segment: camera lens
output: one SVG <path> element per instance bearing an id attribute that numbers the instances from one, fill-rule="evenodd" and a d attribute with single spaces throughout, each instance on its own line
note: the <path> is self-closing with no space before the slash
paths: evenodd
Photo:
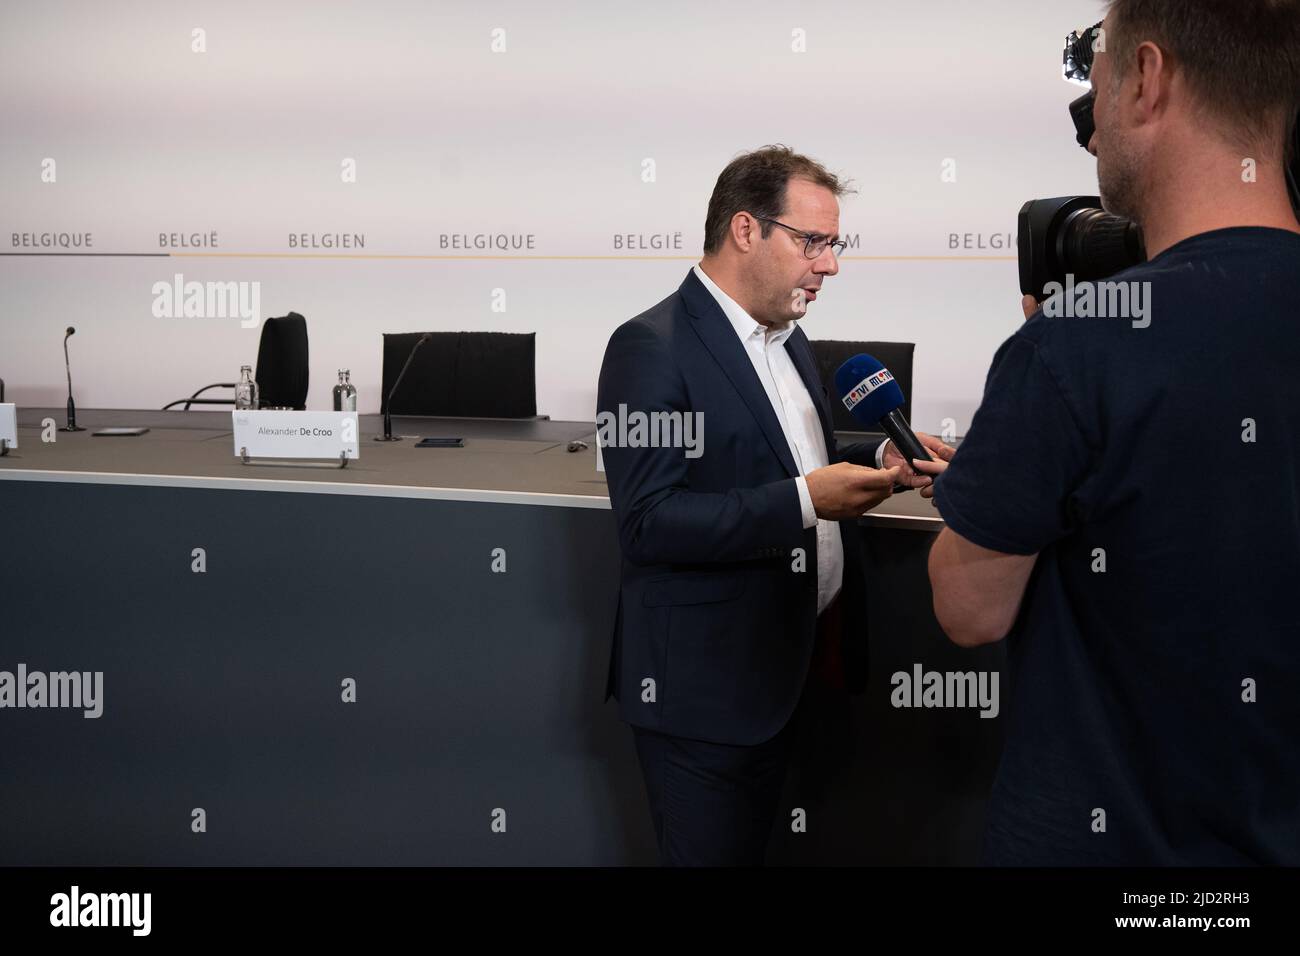
<path id="1" fill-rule="evenodd" d="M 1073 274 L 1077 280 L 1094 280 L 1104 278 L 1132 265 L 1144 261 L 1146 257 L 1140 227 L 1130 220 L 1109 214 L 1098 208 L 1084 208 L 1070 213 L 1057 234 L 1057 259 L 1064 273 Z"/>

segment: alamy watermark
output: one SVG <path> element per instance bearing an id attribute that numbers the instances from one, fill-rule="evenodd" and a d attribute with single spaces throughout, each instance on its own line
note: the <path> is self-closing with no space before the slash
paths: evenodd
<path id="1" fill-rule="evenodd" d="M 1130 319 L 1134 328 L 1147 328 L 1151 321 L 1151 283 L 1143 281 L 1086 281 L 1076 285 L 1074 274 L 1067 274 L 1065 284 L 1053 281 L 1044 285 L 1044 293 L 1047 297 L 1041 307 L 1044 315 L 1050 318 L 1113 318 Z"/>
<path id="2" fill-rule="evenodd" d="M 83 709 L 83 718 L 92 719 L 99 718 L 103 712 L 103 672 L 52 672 L 28 671 L 25 663 L 18 663 L 15 672 L 0 670 L 0 708 L 58 708 Z"/>
<path id="3" fill-rule="evenodd" d="M 626 404 L 620 402 L 616 412 L 602 411 L 596 415 L 597 439 L 601 448 L 644 447 L 683 448 L 685 457 L 689 459 L 699 458 L 704 451 L 703 412 L 659 411 L 629 411 Z"/>
<path id="4" fill-rule="evenodd" d="M 202 282 L 185 280 L 183 274 L 177 272 L 171 282 L 160 281 L 153 284 L 151 291 L 153 295 L 152 314 L 158 318 L 239 318 L 241 328 L 253 328 L 258 324 L 260 313 L 260 282 L 254 281 Z"/>
<path id="5" fill-rule="evenodd" d="M 979 708 L 981 718 L 996 718 L 1000 712 L 999 693 L 999 672 L 981 671 L 951 672 L 925 671 L 920 663 L 915 663 L 911 672 L 897 671 L 891 677 L 891 705 L 896 708 Z"/>
<path id="6" fill-rule="evenodd" d="M 67 893 L 57 893 L 51 896 L 50 925 L 54 927 L 130 927 L 134 936 L 148 936 L 151 931 L 151 892 L 101 893 L 82 892 L 79 886 L 74 884 Z"/>

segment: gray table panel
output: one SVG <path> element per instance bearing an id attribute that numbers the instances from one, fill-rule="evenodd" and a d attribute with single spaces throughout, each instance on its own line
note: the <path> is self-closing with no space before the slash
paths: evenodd
<path id="1" fill-rule="evenodd" d="M 104 716 L 93 721 L 69 710 L 0 710 L 5 757 L 0 778 L 0 865 L 648 864 L 654 861 L 650 821 L 629 731 L 602 697 L 620 560 L 609 510 L 389 497 L 0 480 L 4 535 L 0 549 L 1 669 L 104 671 Z M 865 695 L 826 698 L 790 774 L 770 852 L 773 863 L 972 863 L 977 857 L 983 809 L 1000 745 L 1001 723 L 969 710 L 910 710 L 891 707 L 891 674 L 921 664 L 928 670 L 1002 670 L 1000 645 L 969 652 L 949 645 L 933 620 L 925 571 L 929 534 L 863 527 L 871 599 L 872 678 Z M 789 832 L 789 813 L 796 806 L 809 814 L 806 834 Z M 507 810 L 507 834 L 492 834 L 489 815 L 497 806 Z M 358 703 L 339 701 L 344 676 L 358 680 Z M 193 807 L 208 811 L 208 833 L 189 831 Z M 207 549 L 208 573 L 191 573 L 193 547 Z M 490 572 L 491 553 L 506 548 L 507 573 Z"/>

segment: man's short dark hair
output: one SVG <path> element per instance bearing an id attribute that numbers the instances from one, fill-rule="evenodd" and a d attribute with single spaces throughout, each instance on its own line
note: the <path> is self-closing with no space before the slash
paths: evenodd
<path id="1" fill-rule="evenodd" d="M 1133 65 L 1136 47 L 1143 41 L 1152 41 L 1169 56 L 1223 136 L 1247 149 L 1273 148 L 1290 143 L 1300 99 L 1300 0 L 1112 0 L 1106 51 L 1113 56 L 1113 80 L 1118 83 Z"/>
<path id="2" fill-rule="evenodd" d="M 719 176 L 709 202 L 705 226 L 704 254 L 711 254 L 721 249 L 735 213 L 745 211 L 756 217 L 780 218 L 785 207 L 787 185 L 792 178 L 804 179 L 829 189 L 837 198 L 849 191 L 848 184 L 815 161 L 782 145 L 771 145 L 738 156 L 729 163 Z M 773 227 L 771 223 L 761 222 L 761 235 L 766 239 Z"/>

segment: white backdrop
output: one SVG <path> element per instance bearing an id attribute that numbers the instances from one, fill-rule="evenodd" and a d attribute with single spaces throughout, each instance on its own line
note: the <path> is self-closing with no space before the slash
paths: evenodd
<path id="1" fill-rule="evenodd" d="M 308 407 L 326 408 L 338 367 L 350 366 L 363 412 L 378 410 L 381 332 L 476 329 L 537 332 L 538 410 L 555 418 L 592 420 L 600 357 L 612 328 L 671 293 L 698 257 L 706 202 L 718 172 L 737 151 L 783 141 L 853 179 L 860 192 L 842 205 L 841 232 L 858 243 L 802 322 L 810 337 L 916 341 L 914 423 L 933 432 L 950 416 L 963 432 L 978 401 L 992 352 L 1021 321 L 1014 246 L 1015 214 L 1025 199 L 1096 191 L 1094 160 L 1075 145 L 1066 104 L 1082 91 L 1059 77 L 1064 33 L 1101 19 L 1103 3 L 1043 4 L 1041 0 L 699 3 L 295 2 L 7 3 L 0 14 L 0 185 L 0 375 L 20 405 L 63 404 L 62 331 L 71 323 L 76 398 L 81 407 L 155 408 L 254 362 L 259 332 L 230 317 L 156 317 L 154 282 L 259 282 L 261 316 L 300 312 L 308 318 L 312 365 Z M 289 240 L 305 233 L 363 235 L 364 248 L 303 250 Z M 451 236 L 505 236 L 525 249 L 456 250 Z M 211 235 L 217 248 L 160 250 L 160 233 Z M 89 236 L 90 248 L 33 247 L 44 233 Z M 668 237 L 669 248 L 627 251 L 626 238 Z M 77 251 L 129 256 L 12 255 Z"/>

